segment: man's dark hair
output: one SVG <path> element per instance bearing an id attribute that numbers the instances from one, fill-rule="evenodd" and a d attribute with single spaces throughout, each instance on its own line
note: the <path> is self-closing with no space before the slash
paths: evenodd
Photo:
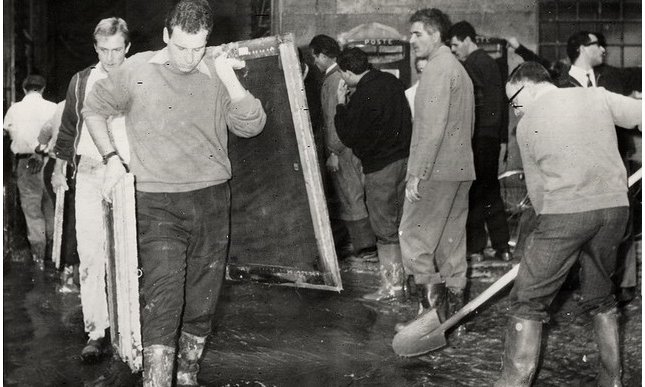
<path id="1" fill-rule="evenodd" d="M 449 30 L 447 38 L 451 40 L 454 35 L 459 41 L 464 41 L 466 37 L 470 37 L 471 41 L 476 44 L 475 38 L 476 40 L 476 33 L 474 28 L 471 24 L 466 21 L 461 21 L 454 24 Z"/>
<path id="2" fill-rule="evenodd" d="M 343 50 L 338 57 L 337 62 L 340 69 L 344 71 L 350 71 L 355 74 L 361 74 L 370 69 L 370 65 L 368 61 L 367 55 L 364 51 L 357 47 L 349 48 Z"/>
<path id="3" fill-rule="evenodd" d="M 314 37 L 310 42 L 309 46 L 312 51 L 314 55 L 318 55 L 322 53 L 330 58 L 337 58 L 341 50 L 339 45 L 337 41 L 329 36 L 321 34 Z"/>
<path id="4" fill-rule="evenodd" d="M 521 64 L 512 71 L 509 77 L 508 83 L 514 84 L 527 81 L 533 83 L 552 83 L 552 79 L 549 74 L 546 68 L 545 68 L 540 64 L 536 62 L 529 61 Z"/>
<path id="5" fill-rule="evenodd" d="M 174 27 L 179 27 L 183 31 L 189 34 L 196 34 L 202 30 L 206 30 L 210 36 L 213 26 L 213 16 L 211 7 L 207 0 L 180 0 L 169 13 L 166 18 L 165 25 L 171 37 Z"/>
<path id="6" fill-rule="evenodd" d="M 44 77 L 40 75 L 28 75 L 24 80 L 22 84 L 23 89 L 27 92 L 32 91 L 42 91 L 46 85 L 46 81 Z"/>
<path id="7" fill-rule="evenodd" d="M 428 31 L 428 27 L 430 27 L 434 30 L 439 31 L 441 41 L 446 41 L 448 32 L 450 30 L 451 24 L 449 17 L 437 8 L 425 8 L 415 12 L 409 19 L 410 23 L 420 22 L 424 24 L 424 28 Z"/>
<path id="8" fill-rule="evenodd" d="M 580 31 L 570 36 L 567 42 L 567 54 L 572 64 L 573 64 L 575 60 L 579 57 L 580 53 L 580 47 L 589 43 L 591 40 L 589 36 L 590 32 L 586 31 Z"/>

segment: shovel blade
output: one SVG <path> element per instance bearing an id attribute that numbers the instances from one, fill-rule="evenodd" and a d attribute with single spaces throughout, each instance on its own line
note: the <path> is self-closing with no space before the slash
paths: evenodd
<path id="1" fill-rule="evenodd" d="M 447 343 L 443 330 L 439 329 L 442 324 L 435 309 L 431 309 L 419 315 L 416 319 L 403 329 L 396 334 L 392 343 L 392 348 L 397 355 L 405 357 L 410 357 L 419 356 L 434 350 L 444 347 Z"/>

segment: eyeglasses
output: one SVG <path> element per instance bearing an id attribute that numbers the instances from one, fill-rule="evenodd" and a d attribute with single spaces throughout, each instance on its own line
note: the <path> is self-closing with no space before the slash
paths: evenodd
<path id="1" fill-rule="evenodd" d="M 509 98 L 509 104 L 511 107 L 515 109 L 523 107 L 524 106 L 515 104 L 514 100 L 524 88 L 526 86 L 522 86 L 514 95 Z"/>
<path id="2" fill-rule="evenodd" d="M 598 41 L 593 41 L 589 42 L 585 44 L 583 44 L 583 46 L 588 47 L 594 45 L 598 46 L 599 48 L 600 46 L 600 42 Z"/>

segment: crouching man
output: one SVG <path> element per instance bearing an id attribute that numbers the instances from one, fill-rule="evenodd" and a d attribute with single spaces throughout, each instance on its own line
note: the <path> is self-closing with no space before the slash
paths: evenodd
<path id="1" fill-rule="evenodd" d="M 600 354 L 598 386 L 621 386 L 621 367 L 618 331 L 618 319 L 611 277 L 616 267 L 616 252 L 624 233 L 628 217 L 627 176 L 618 149 L 614 126 L 632 128 L 641 124 L 642 117 L 640 101 L 609 92 L 603 88 L 579 88 L 559 89 L 553 85 L 546 69 L 535 62 L 525 62 L 512 73 L 506 87 L 506 93 L 512 106 L 521 117 L 517 130 L 517 134 L 529 195 L 538 216 L 537 225 L 528 238 L 526 250 L 511 295 L 502 374 L 494 386 L 530 386 L 537 368 L 540 351 L 542 324 L 549 320 L 548 308 L 563 284 L 571 267 L 579 260 L 584 274 L 581 279 L 581 306 L 593 316 L 594 333 Z"/>

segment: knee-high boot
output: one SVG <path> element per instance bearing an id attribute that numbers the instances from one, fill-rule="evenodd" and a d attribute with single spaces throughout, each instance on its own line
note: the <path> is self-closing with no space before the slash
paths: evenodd
<path id="1" fill-rule="evenodd" d="M 540 352 L 542 325 L 542 321 L 528 320 L 510 316 L 507 328 L 503 361 L 503 368 L 501 377 L 495 382 L 494 387 L 518 387 L 531 386 L 532 381 L 537 369 Z"/>
<path id="2" fill-rule="evenodd" d="M 616 309 L 613 309 L 605 313 L 596 314 L 593 318 L 593 322 L 595 339 L 598 346 L 600 361 L 600 367 L 597 379 L 597 385 L 601 387 L 618 387 L 622 386 L 621 379 L 622 372 L 619 346 L 618 317 Z"/>
<path id="3" fill-rule="evenodd" d="M 151 345 L 143 349 L 143 387 L 171 387 L 173 378 L 173 372 L 175 357 L 175 348 L 163 345 Z"/>
<path id="4" fill-rule="evenodd" d="M 363 299 L 371 301 L 375 301 L 386 302 L 394 300 L 405 300 L 405 289 L 404 287 L 406 279 L 403 267 L 400 246 L 399 244 L 383 244 L 377 244 L 379 262 L 380 278 L 381 284 L 376 292 L 364 295 Z"/>
<path id="5" fill-rule="evenodd" d="M 202 337 L 190 334 L 182 331 L 179 341 L 179 350 L 177 360 L 177 371 L 176 376 L 177 386 L 198 386 L 197 377 L 199 370 L 199 362 L 202 356 L 206 340 L 206 337 Z"/>

